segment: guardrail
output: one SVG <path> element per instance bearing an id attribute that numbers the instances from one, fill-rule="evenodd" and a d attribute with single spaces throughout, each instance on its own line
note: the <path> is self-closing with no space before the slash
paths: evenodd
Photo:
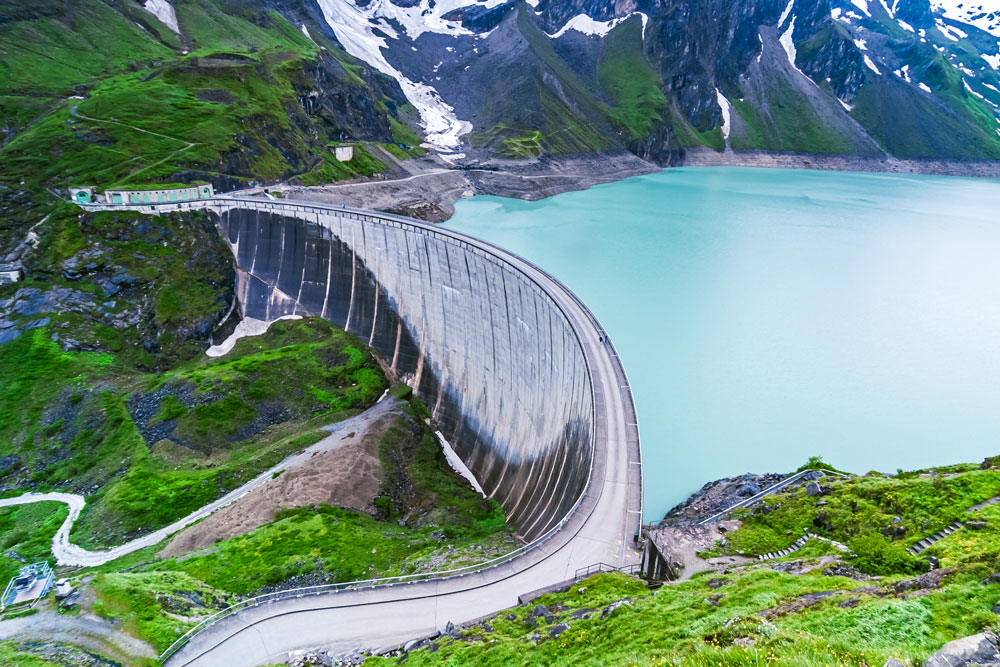
<path id="1" fill-rule="evenodd" d="M 699 522 L 698 525 L 704 525 L 718 520 L 737 509 L 747 507 L 753 504 L 768 495 L 775 493 L 800 480 L 810 473 L 820 472 L 826 475 L 835 475 L 846 478 L 851 476 L 829 470 L 822 470 L 806 469 L 788 477 L 765 489 L 747 499 L 740 501 L 713 515 Z"/>
<path id="2" fill-rule="evenodd" d="M 618 567 L 601 562 L 577 570 L 573 580 L 580 580 L 596 574 L 607 572 L 618 572 L 635 576 L 639 575 L 641 571 L 641 564 L 631 564 Z"/>
<path id="3" fill-rule="evenodd" d="M 247 608 L 256 607 L 281 600 L 370 588 L 409 585 L 430 580 L 447 580 L 484 572 L 516 559 L 535 549 L 550 539 L 567 524 L 591 489 L 593 470 L 592 464 L 585 486 L 573 505 L 560 521 L 539 537 L 513 551 L 485 562 L 456 569 L 409 575 L 362 580 L 287 590 L 248 598 L 226 608 L 201 621 L 168 647 L 158 658 L 162 663 L 172 657 L 196 635 L 210 625 Z M 593 314 L 570 289 L 528 260 L 483 241 L 451 230 L 438 230 L 427 224 L 400 216 L 318 203 L 279 200 L 274 202 L 251 198 L 217 196 L 212 199 L 183 204 L 99 205 L 92 208 L 170 210 L 201 209 L 214 205 L 222 206 L 243 203 L 262 209 L 293 209 L 305 213 L 310 208 L 343 215 L 352 215 L 443 234 L 509 265 L 508 257 L 512 257 L 537 271 L 560 288 L 574 303 L 600 333 L 602 340 L 607 340 L 607 335 Z M 635 408 L 628 380 L 618 354 L 608 342 L 606 349 L 611 356 L 619 392 L 626 398 L 627 428 L 634 431 L 637 462 L 640 467 L 637 480 L 638 492 L 638 508 L 636 512 L 637 526 L 641 527 L 642 506 L 641 452 Z M 545 294 L 549 291 L 532 276 L 519 271 Z M 632 574 L 638 571 L 639 565 L 635 564 L 615 569 Z M 569 323 L 573 321 L 557 301 L 549 297 Z M 593 370 L 589 357 L 585 352 L 584 357 L 593 383 Z M 597 417 L 596 391 L 592 396 L 595 421 Z M 596 440 L 591 443 L 592 456 L 596 456 Z M 587 349 L 572 326 L 582 350 Z"/>

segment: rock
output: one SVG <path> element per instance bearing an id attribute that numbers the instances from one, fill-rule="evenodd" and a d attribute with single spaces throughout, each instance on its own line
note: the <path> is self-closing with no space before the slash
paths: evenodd
<path id="1" fill-rule="evenodd" d="M 884 664 L 883 667 L 906 667 L 904 664 L 893 658 L 889 658 Z"/>
<path id="2" fill-rule="evenodd" d="M 988 525 L 986 521 L 969 521 L 964 525 L 968 528 L 972 530 L 980 530 L 984 528 Z"/>
<path id="3" fill-rule="evenodd" d="M 1000 651 L 996 634 L 986 632 L 955 640 L 947 643 L 938 651 L 929 657 L 924 663 L 924 667 L 970 667 L 974 665 L 980 667 L 1000 667 Z"/>
<path id="4" fill-rule="evenodd" d="M 421 639 L 416 639 L 408 641 L 403 647 L 403 652 L 408 653 L 414 650 L 416 650 L 424 646 L 429 643 L 429 640 L 425 638 Z"/>
<path id="5" fill-rule="evenodd" d="M 818 470 L 814 470 L 807 473 L 802 478 L 809 481 L 816 481 L 826 476 L 824 472 Z"/>
<path id="6" fill-rule="evenodd" d="M 815 503 L 815 506 L 820 507 L 826 506 L 828 505 L 828 501 L 824 500 L 820 500 Z"/>
<path id="7" fill-rule="evenodd" d="M 898 524 L 902 523 L 902 518 L 897 516 L 896 516 L 892 518 L 890 523 L 893 524 Z"/>
<path id="8" fill-rule="evenodd" d="M 731 581 L 717 578 L 712 578 L 707 581 L 706 584 L 709 588 L 716 589 L 727 584 L 731 583 Z"/>
<path id="9" fill-rule="evenodd" d="M 939 587 L 946 576 L 950 574 L 953 570 L 951 567 L 944 569 L 936 569 L 921 575 L 913 579 L 905 580 L 896 583 L 893 587 L 896 593 L 901 593 L 912 590 L 924 590 L 935 589 Z"/>
<path id="10" fill-rule="evenodd" d="M 992 610 L 994 614 L 996 614 L 1000 615 L 1000 603 L 999 603 L 995 605 L 994 606 Z"/>
<path id="11" fill-rule="evenodd" d="M 567 623 L 562 623 L 551 628 L 549 632 L 553 638 L 557 638 L 564 632 L 570 629 L 570 625 Z"/>
<path id="12" fill-rule="evenodd" d="M 807 483 L 805 488 L 807 495 L 812 496 L 818 496 L 821 492 L 821 488 L 819 484 L 813 481 Z"/>
<path id="13" fill-rule="evenodd" d="M 985 585 L 996 583 L 1000 583 L 1000 571 L 984 579 L 981 583 Z"/>
<path id="14" fill-rule="evenodd" d="M 733 640 L 733 646 L 738 647 L 753 647 L 756 643 L 756 639 L 751 637 L 738 637 Z"/>
<path id="15" fill-rule="evenodd" d="M 450 621 L 446 625 L 443 632 L 444 635 L 455 637 L 457 633 L 455 625 Z"/>
<path id="16" fill-rule="evenodd" d="M 624 606 L 632 606 L 632 602 L 630 598 L 626 598 L 611 603 L 604 609 L 601 615 L 602 619 L 606 618 L 610 615 L 616 610 Z"/>

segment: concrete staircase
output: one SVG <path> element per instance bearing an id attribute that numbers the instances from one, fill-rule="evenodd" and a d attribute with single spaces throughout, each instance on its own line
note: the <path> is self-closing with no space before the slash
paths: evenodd
<path id="1" fill-rule="evenodd" d="M 957 530 L 963 527 L 964 523 L 956 521 L 937 533 L 921 540 L 907 549 L 907 552 L 913 555 L 917 555 L 945 537 L 953 533 Z"/>
<path id="2" fill-rule="evenodd" d="M 811 533 L 806 533 L 792 544 L 791 546 L 783 550 L 758 556 L 758 561 L 764 561 L 771 560 L 785 556 L 797 551 L 811 539 L 816 539 L 829 543 L 839 550 L 845 553 L 850 551 L 849 547 L 839 542 Z"/>

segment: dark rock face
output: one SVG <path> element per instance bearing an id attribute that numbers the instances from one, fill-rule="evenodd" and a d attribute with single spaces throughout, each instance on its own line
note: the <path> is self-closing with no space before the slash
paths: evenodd
<path id="1" fill-rule="evenodd" d="M 788 475 L 766 473 L 762 475 L 745 474 L 737 477 L 721 479 L 708 483 L 684 502 L 671 509 L 660 523 L 660 525 L 672 525 L 697 522 L 750 497 L 780 481 Z"/>

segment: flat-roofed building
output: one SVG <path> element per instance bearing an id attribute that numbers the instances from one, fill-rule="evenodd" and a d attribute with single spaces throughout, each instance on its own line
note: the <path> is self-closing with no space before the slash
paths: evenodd
<path id="1" fill-rule="evenodd" d="M 135 186 L 128 188 L 113 188 L 105 190 L 104 195 L 107 204 L 142 204 L 173 203 L 212 198 L 214 194 L 213 186 L 209 183 L 198 183 L 173 186 L 157 185 L 143 186 Z"/>

